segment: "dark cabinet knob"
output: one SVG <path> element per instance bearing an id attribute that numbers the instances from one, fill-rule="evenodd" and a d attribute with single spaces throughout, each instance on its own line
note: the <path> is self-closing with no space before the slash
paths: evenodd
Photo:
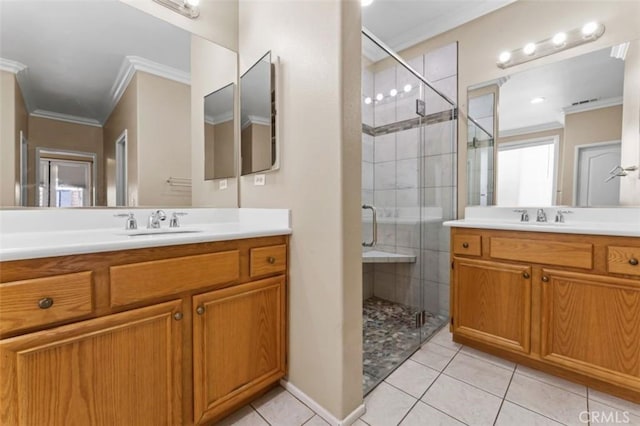
<path id="1" fill-rule="evenodd" d="M 462 245 L 462 247 L 466 249 L 467 248 L 469 247 L 469 244 L 466 242 L 465 241 Z"/>
<path id="2" fill-rule="evenodd" d="M 271 257 L 271 256 L 267 258 L 268 263 L 270 264 L 274 264 L 276 261 L 275 257 Z"/>
<path id="3" fill-rule="evenodd" d="M 637 266 L 639 262 L 638 259 L 634 258 L 629 259 L 629 264 L 633 266 Z"/>
<path id="4" fill-rule="evenodd" d="M 524 277 L 522 278 L 528 279 L 530 278 L 530 274 L 527 272 L 523 272 L 522 276 Z"/>
<path id="5" fill-rule="evenodd" d="M 541 278 L 543 282 L 547 282 L 549 281 L 549 277 L 547 276 L 542 276 L 542 278 Z"/>
<path id="6" fill-rule="evenodd" d="M 40 309 L 46 309 L 50 308 L 53 304 L 54 303 L 53 299 L 49 297 L 46 297 L 40 300 L 39 299 L 38 305 Z"/>
<path id="7" fill-rule="evenodd" d="M 178 321 L 182 319 L 183 318 L 183 314 L 180 312 L 176 312 L 174 315 L 174 319 Z"/>
<path id="8" fill-rule="evenodd" d="M 198 306 L 196 309 L 196 313 L 199 315 L 203 315 L 205 311 L 204 307 L 202 306 Z"/>

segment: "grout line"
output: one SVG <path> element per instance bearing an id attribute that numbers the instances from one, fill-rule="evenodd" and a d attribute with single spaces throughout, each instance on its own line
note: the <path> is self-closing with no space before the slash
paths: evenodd
<path id="1" fill-rule="evenodd" d="M 555 384 L 542 380 L 538 378 L 525 373 L 517 372 L 517 374 L 536 381 L 556 388 L 573 394 L 582 397 L 588 396 L 588 392 L 584 393 L 578 393 Z M 562 378 L 558 376 L 554 376 L 539 370 L 531 369 L 537 372 L 544 374 L 548 374 L 549 376 L 553 378 L 562 380 L 566 380 Z M 587 389 L 589 388 L 585 385 L 582 385 L 578 383 L 572 382 L 567 380 L 567 381 L 568 382 L 579 386 L 583 386 Z M 516 364 L 516 371 L 518 366 L 522 364 Z"/>
<path id="2" fill-rule="evenodd" d="M 251 407 L 258 415 L 261 418 L 269 425 L 272 426 L 270 422 L 252 405 L 251 406 Z"/>
<path id="3" fill-rule="evenodd" d="M 451 415 L 432 405 L 420 400 L 419 402 L 421 402 L 429 407 L 430 407 L 439 412 L 453 419 L 458 422 L 467 426 L 468 426 L 468 423 L 465 422 L 460 419 L 456 418 Z"/>
<path id="4" fill-rule="evenodd" d="M 506 401 L 519 407 L 523 409 L 538 415 L 546 418 L 560 425 L 566 426 L 566 424 L 559 421 L 547 415 L 543 414 L 528 407 L 524 406 L 519 403 L 509 400 L 508 401 L 505 397 L 505 401 Z"/>
<path id="5" fill-rule="evenodd" d="M 493 424 L 495 426 L 499 417 L 501 411 L 507 394 L 510 386 L 512 382 L 515 375 L 515 372 L 517 367 L 515 365 L 514 368 L 512 372 L 511 377 L 508 384 L 506 388 L 500 404 L 500 406 L 496 414 Z"/>
<path id="6" fill-rule="evenodd" d="M 588 426 L 591 426 L 591 417 L 589 403 L 589 389 L 590 388 L 586 387 L 586 399 L 587 407 L 588 419 Z"/>

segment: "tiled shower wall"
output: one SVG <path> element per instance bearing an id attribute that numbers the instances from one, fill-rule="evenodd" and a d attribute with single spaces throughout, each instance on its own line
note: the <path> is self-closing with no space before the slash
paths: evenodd
<path id="1" fill-rule="evenodd" d="M 454 200 L 456 156 L 455 119 L 373 137 L 363 131 L 362 198 L 363 204 L 372 204 L 378 208 L 378 244 L 373 249 L 395 253 L 412 254 L 418 258 L 415 264 L 363 264 L 364 299 L 373 296 L 418 308 L 422 296 L 426 311 L 448 316 L 449 295 L 449 229 L 442 227 L 442 222 L 454 218 L 453 204 Z M 363 98 L 370 97 L 375 100 L 376 93 L 385 94 L 384 100 L 363 105 L 363 124 L 376 128 L 416 117 L 415 100 L 420 97 L 420 82 L 400 65 L 388 66 L 378 64 L 363 68 Z M 408 63 L 454 101 L 457 99 L 457 47 L 455 43 L 411 59 Z M 450 110 L 450 106 L 434 92 L 425 86 L 422 96 L 426 103 L 426 114 Z M 363 213 L 363 236 L 367 241 L 371 236 L 370 213 Z M 394 88 L 399 91 L 396 97 L 389 96 L 389 91 Z M 411 84 L 412 90 L 406 94 L 403 90 L 406 84 Z M 422 205 L 422 227 L 419 221 L 419 205 Z"/>

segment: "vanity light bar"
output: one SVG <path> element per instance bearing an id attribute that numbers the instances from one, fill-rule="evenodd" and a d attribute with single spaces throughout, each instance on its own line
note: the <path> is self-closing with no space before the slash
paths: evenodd
<path id="1" fill-rule="evenodd" d="M 522 48 L 502 52 L 496 64 L 499 68 L 504 69 L 546 56 L 587 43 L 595 41 L 604 34 L 605 28 L 603 24 L 594 22 L 586 23 L 582 28 L 574 29 L 565 33 L 558 33 L 551 37 L 536 43 L 528 43 Z"/>
<path id="2" fill-rule="evenodd" d="M 182 15 L 191 19 L 195 19 L 199 16 L 200 12 L 198 6 L 199 0 L 153 0 L 153 1 L 170 9 Z"/>

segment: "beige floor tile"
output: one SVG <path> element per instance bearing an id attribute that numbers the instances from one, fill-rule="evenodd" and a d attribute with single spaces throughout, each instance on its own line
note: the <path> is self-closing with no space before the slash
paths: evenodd
<path id="1" fill-rule="evenodd" d="M 518 373 L 529 377 L 563 389 L 578 394 L 582 396 L 586 396 L 586 387 L 584 386 L 546 373 L 520 365 L 518 365 L 516 371 Z"/>
<path id="2" fill-rule="evenodd" d="M 422 398 L 422 401 L 443 412 L 467 424 L 477 426 L 492 425 L 496 417 L 502 400 L 496 396 L 453 378 L 444 375 L 440 375 Z"/>
<path id="3" fill-rule="evenodd" d="M 466 355 L 478 358 L 484 360 L 493 364 L 500 367 L 508 369 L 513 371 L 516 365 L 515 363 L 509 361 L 489 354 L 466 346 L 462 346 L 461 352 Z"/>
<path id="4" fill-rule="evenodd" d="M 419 399 L 440 373 L 432 369 L 409 359 L 394 371 L 385 381 L 390 384 Z"/>
<path id="5" fill-rule="evenodd" d="M 482 359 L 469 356 L 462 353 L 458 353 L 443 372 L 443 373 L 475 386 L 491 393 L 503 399 L 505 394 L 513 373 L 505 368 L 499 367 Z"/>
<path id="6" fill-rule="evenodd" d="M 441 330 L 428 341 L 431 343 L 435 343 L 441 346 L 443 346 L 449 349 L 456 350 L 460 349 L 463 345 L 453 342 L 452 335 L 449 331 L 448 326 L 446 326 Z"/>
<path id="7" fill-rule="evenodd" d="M 453 418 L 420 401 L 411 409 L 411 410 L 400 424 L 402 426 L 423 426 L 427 425 L 432 426 L 461 426 L 465 424 Z"/>
<path id="8" fill-rule="evenodd" d="M 249 405 L 242 408 L 231 415 L 227 417 L 218 423 L 215 424 L 218 426 L 269 426 L 269 424 L 261 418 L 259 414 Z"/>
<path id="9" fill-rule="evenodd" d="M 504 401 L 496 422 L 495 426 L 512 426 L 516 425 L 527 426 L 561 426 L 562 424 L 539 414 L 519 406 L 508 401 Z"/>
<path id="10" fill-rule="evenodd" d="M 253 407 L 272 425 L 285 426 L 300 426 L 313 417 L 315 413 L 288 392 L 279 386 L 252 403 Z"/>
<path id="11" fill-rule="evenodd" d="M 308 422 L 304 423 L 304 426 L 329 426 L 329 423 L 324 420 L 323 418 L 318 415 L 313 416 Z"/>
<path id="12" fill-rule="evenodd" d="M 579 418 L 580 413 L 587 410 L 587 402 L 586 398 L 576 394 L 531 378 L 518 373 L 516 373 L 513 378 L 506 396 L 506 399 L 530 410 L 538 413 L 562 423 L 569 425 L 581 425 Z"/>
<path id="13" fill-rule="evenodd" d="M 371 426 L 393 426 L 397 425 L 414 404 L 416 400 L 405 393 L 391 386 L 382 381 L 365 399 L 366 413 L 360 418 Z"/>
<path id="14" fill-rule="evenodd" d="M 589 401 L 596 401 L 612 407 L 628 411 L 636 416 L 640 416 L 640 404 L 636 404 L 632 402 L 589 388 L 588 393 Z"/>
<path id="15" fill-rule="evenodd" d="M 358 419 L 351 425 L 354 426 L 367 426 L 367 423 L 366 423 L 360 419 Z"/>
<path id="16" fill-rule="evenodd" d="M 640 416 L 638 416 L 626 409 L 617 408 L 594 401 L 589 401 L 589 415 L 592 425 L 602 426 L 627 425 L 640 425 Z"/>
<path id="17" fill-rule="evenodd" d="M 428 367 L 438 371 L 442 371 L 457 352 L 434 343 L 425 343 L 411 358 L 413 361 L 418 362 Z"/>

